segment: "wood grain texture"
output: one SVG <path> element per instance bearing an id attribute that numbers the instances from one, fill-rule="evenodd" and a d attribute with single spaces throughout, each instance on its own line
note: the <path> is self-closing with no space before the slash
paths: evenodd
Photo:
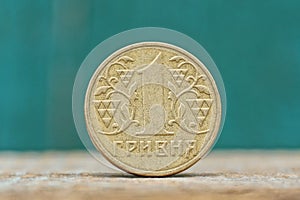
<path id="1" fill-rule="evenodd" d="M 142 178 L 112 170 L 99 164 L 85 152 L 76 152 L 46 152 L 42 153 L 30 152 L 26 153 L 4 152 L 0 153 L 0 200 L 5 199 L 86 199 L 180 199 L 273 199 L 300 199 L 300 151 L 216 151 L 187 171 L 178 175 L 164 178 Z"/>

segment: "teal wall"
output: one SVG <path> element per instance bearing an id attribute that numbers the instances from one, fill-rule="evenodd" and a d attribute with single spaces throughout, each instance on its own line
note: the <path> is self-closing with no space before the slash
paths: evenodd
<path id="1" fill-rule="evenodd" d="M 220 148 L 300 148 L 300 0 L 250 0 L 246 1 L 234 0 L 177 1 L 147 0 L 114 0 L 110 1 L 82 0 L 25 0 L 1 0 L 0 6 L 0 150 L 69 149 L 83 147 L 78 137 L 73 123 L 71 107 L 72 86 L 77 71 L 82 61 L 92 48 L 105 39 L 119 32 L 136 27 L 151 26 L 165 27 L 185 33 L 202 44 L 215 60 L 223 77 L 227 93 L 228 109 L 224 130 L 217 144 Z"/>

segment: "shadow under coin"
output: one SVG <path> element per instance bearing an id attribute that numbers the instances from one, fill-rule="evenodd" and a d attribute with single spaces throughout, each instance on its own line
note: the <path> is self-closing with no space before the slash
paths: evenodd
<path id="1" fill-rule="evenodd" d="M 215 172 L 217 173 L 212 172 L 208 173 L 182 173 L 174 175 L 158 177 L 148 176 L 140 176 L 127 173 L 88 173 L 90 172 L 84 173 L 84 172 L 77 175 L 82 176 L 89 177 L 98 178 L 96 177 L 101 178 L 131 178 L 129 179 L 136 178 L 146 178 L 144 179 L 151 178 L 189 178 L 200 177 L 198 178 L 205 177 L 213 177 L 224 176 L 224 173 L 220 172 Z"/>

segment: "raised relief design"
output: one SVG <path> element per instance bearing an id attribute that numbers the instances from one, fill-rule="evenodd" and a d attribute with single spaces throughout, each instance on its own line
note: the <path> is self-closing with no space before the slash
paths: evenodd
<path id="1" fill-rule="evenodd" d="M 116 70 L 118 73 L 120 77 L 120 80 L 126 88 L 127 88 L 132 78 L 132 76 L 134 72 L 134 70 L 120 69 L 122 70 Z"/>
<path id="2" fill-rule="evenodd" d="M 135 136 L 166 135 L 173 135 L 175 130 L 179 129 L 184 132 L 191 134 L 206 134 L 209 130 L 208 125 L 205 126 L 205 122 L 209 114 L 213 101 L 211 97 L 211 91 L 203 83 L 206 79 L 205 75 L 199 73 L 197 69 L 192 62 L 181 56 L 174 56 L 169 58 L 167 63 L 160 63 L 161 51 L 147 65 L 139 66 L 135 64 L 137 58 L 126 56 L 121 57 L 115 62 L 109 65 L 103 74 L 98 79 L 98 85 L 95 91 L 93 100 L 99 123 L 103 124 L 102 128 L 98 130 L 98 133 L 108 135 L 114 135 L 125 131 Z M 127 149 L 131 151 L 135 150 L 135 144 L 128 143 Z M 163 150 L 163 144 L 158 143 L 156 146 Z M 161 150 L 161 157 L 165 152 Z M 153 93 L 146 93 L 151 90 Z"/>
<path id="3" fill-rule="evenodd" d="M 182 83 L 183 82 L 185 77 L 188 70 L 186 69 L 169 69 L 177 85 L 177 86 L 181 87 Z"/>
<path id="4" fill-rule="evenodd" d="M 109 127 L 111 123 L 115 113 L 120 103 L 120 101 L 118 100 L 95 100 L 94 102 L 100 118 L 104 124 L 107 129 Z"/>

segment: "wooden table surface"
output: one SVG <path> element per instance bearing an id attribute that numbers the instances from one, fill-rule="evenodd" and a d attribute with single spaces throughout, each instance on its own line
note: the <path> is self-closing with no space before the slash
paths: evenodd
<path id="1" fill-rule="evenodd" d="M 164 178 L 143 178 L 112 170 L 100 164 L 86 152 L 80 151 L 70 152 L 45 152 L 41 153 L 33 152 L 22 153 L 10 152 L 0 152 L 0 200 L 5 199 L 58 199 L 153 199 L 157 200 L 166 199 L 186 199 L 190 200 L 197 199 L 249 199 L 253 200 L 260 199 L 300 200 L 300 151 L 214 151 L 205 159 L 199 162 L 192 168 L 178 175 Z"/>

